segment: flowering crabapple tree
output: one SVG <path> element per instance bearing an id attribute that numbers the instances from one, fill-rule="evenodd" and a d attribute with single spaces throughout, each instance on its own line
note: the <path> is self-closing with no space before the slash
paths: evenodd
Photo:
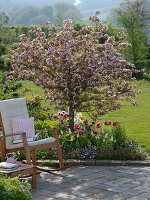
<path id="1" fill-rule="evenodd" d="M 35 84 L 43 87 L 47 99 L 54 105 L 56 109 L 62 109 L 69 108 L 69 125 L 72 131 L 74 127 L 74 116 L 76 111 L 87 112 L 95 121 L 99 115 L 101 116 L 109 112 L 120 108 L 122 104 L 122 100 L 127 100 L 134 104 L 135 86 L 127 81 L 132 75 L 132 69 L 133 65 L 123 58 L 120 52 L 118 51 L 128 44 L 124 42 L 121 31 L 120 32 L 120 41 L 116 42 L 114 36 L 108 36 L 107 33 L 108 25 L 102 24 L 98 16 L 101 12 L 96 10 L 95 15 L 89 18 L 96 25 L 92 26 L 85 26 L 79 31 L 73 30 L 71 20 L 65 20 L 62 27 L 56 32 L 54 32 L 52 27 L 49 27 L 49 34 L 48 36 L 39 28 L 32 26 L 28 35 L 20 35 L 21 42 L 16 44 L 12 52 L 13 58 L 13 72 L 12 76 L 17 76 L 20 78 L 24 78 L 28 80 L 32 80 Z M 103 42 L 101 45 L 99 42 L 102 38 Z"/>

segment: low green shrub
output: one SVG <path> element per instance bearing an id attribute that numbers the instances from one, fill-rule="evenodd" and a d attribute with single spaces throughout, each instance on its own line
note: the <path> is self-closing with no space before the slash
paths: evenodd
<path id="1" fill-rule="evenodd" d="M 30 187 L 30 184 L 26 181 L 22 181 L 21 183 L 17 177 L 13 178 L 7 177 L 1 174 L 0 175 L 0 200 L 32 200 L 32 199 L 31 195 L 29 191 Z"/>
<path id="2" fill-rule="evenodd" d="M 38 111 L 42 109 L 41 106 L 41 102 L 42 98 L 38 96 L 30 96 L 28 97 L 27 98 L 27 106 L 29 111 L 32 112 L 32 110 L 34 110 Z"/>
<path id="3" fill-rule="evenodd" d="M 6 77 L 3 72 L 0 72 L 0 100 L 8 99 L 12 98 L 16 98 L 19 97 L 19 94 L 20 93 L 16 92 L 18 88 L 20 88 L 22 85 L 23 84 L 14 80 L 12 81 L 7 81 Z"/>

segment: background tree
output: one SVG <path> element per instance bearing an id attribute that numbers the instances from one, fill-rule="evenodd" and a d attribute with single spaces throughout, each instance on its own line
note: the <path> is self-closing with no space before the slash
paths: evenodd
<path id="1" fill-rule="evenodd" d="M 5 45 L 4 44 L 0 44 L 0 71 L 6 71 L 11 69 L 11 64 L 10 60 L 7 55 L 8 51 L 8 47 Z"/>
<path id="2" fill-rule="evenodd" d="M 131 70 L 125 69 L 128 66 L 132 67 L 131 63 L 127 62 L 117 50 L 127 45 L 124 41 L 116 42 L 113 36 L 109 37 L 106 33 L 108 26 L 100 24 L 98 16 L 99 11 L 97 11 L 94 16 L 90 18 L 96 25 L 96 27 L 85 26 L 79 31 L 74 30 L 72 27 L 72 22 L 69 20 L 64 21 L 62 29 L 55 34 L 50 27 L 50 37 L 46 37 L 45 33 L 39 28 L 32 27 L 30 34 L 35 36 L 34 40 L 25 35 L 19 36 L 22 42 L 15 45 L 15 49 L 12 51 L 13 61 L 13 76 L 18 76 L 19 78 L 23 78 L 34 81 L 35 84 L 43 87 L 47 99 L 54 105 L 56 109 L 69 109 L 70 120 L 69 125 L 72 130 L 74 126 L 74 112 L 79 111 L 84 111 L 89 113 L 94 121 L 99 116 L 105 115 L 103 114 L 120 108 L 122 104 L 121 101 L 126 99 L 127 100 L 134 104 L 132 98 L 135 94 L 134 85 L 132 85 L 124 79 L 131 77 Z M 99 45 L 100 38 L 105 38 L 104 43 Z"/>
<path id="3" fill-rule="evenodd" d="M 120 26 L 124 27 L 127 33 L 127 38 L 128 42 L 132 45 L 125 51 L 126 56 L 134 63 L 137 69 L 139 69 L 143 68 L 143 60 L 145 60 L 147 58 L 148 54 L 148 49 L 146 41 L 146 36 L 144 32 L 143 25 L 144 27 L 144 21 L 149 17 L 146 10 L 144 9 L 144 5 L 143 1 L 137 0 L 133 1 L 127 1 L 123 3 L 121 3 L 119 8 L 114 9 L 115 14 L 117 21 Z"/>
<path id="4" fill-rule="evenodd" d="M 41 16 L 41 11 L 40 7 L 32 6 L 27 6 L 25 7 L 21 8 L 23 9 L 18 8 L 12 17 L 11 22 L 12 24 L 17 25 L 31 25 L 30 19 L 31 20 L 33 19 L 31 18 L 38 17 L 40 14 Z"/>
<path id="5" fill-rule="evenodd" d="M 48 19 L 52 20 L 53 18 L 53 8 L 50 4 L 49 6 L 45 6 L 41 9 L 43 9 L 43 13 L 48 17 Z"/>
<path id="6" fill-rule="evenodd" d="M 73 5 L 68 3 L 60 2 L 53 5 L 54 12 L 53 10 L 55 22 L 56 24 L 58 21 L 58 15 L 61 16 L 64 20 L 69 18 L 70 19 L 75 22 L 78 22 L 82 21 L 82 16 L 79 10 Z"/>
<path id="7" fill-rule="evenodd" d="M 80 21 L 82 20 L 82 16 L 80 12 L 74 5 L 66 3 L 60 2 L 50 6 L 52 5 L 42 7 L 32 6 L 28 6 L 16 9 L 14 11 L 11 18 L 11 24 L 16 25 L 35 25 L 40 24 L 38 25 L 43 25 L 46 20 L 47 22 L 47 20 L 57 24 L 60 20 L 58 19 L 58 15 L 59 15 L 64 19 L 70 18 L 74 21 Z"/>
<path id="8" fill-rule="evenodd" d="M 0 12 L 0 25 L 4 25 L 9 23 L 9 17 L 5 12 L 1 11 Z"/>
<path id="9" fill-rule="evenodd" d="M 38 16 L 31 18 L 29 24 L 32 25 L 44 25 L 47 20 L 47 16 L 45 15 L 38 15 Z"/>

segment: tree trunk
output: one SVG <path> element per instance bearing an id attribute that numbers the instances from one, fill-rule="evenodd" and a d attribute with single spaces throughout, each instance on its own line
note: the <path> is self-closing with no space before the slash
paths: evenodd
<path id="1" fill-rule="evenodd" d="M 72 131 L 74 128 L 74 111 L 72 107 L 70 105 L 69 110 L 69 127 Z"/>

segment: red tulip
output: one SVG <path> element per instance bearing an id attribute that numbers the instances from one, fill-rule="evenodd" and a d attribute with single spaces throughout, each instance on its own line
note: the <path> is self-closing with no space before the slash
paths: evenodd
<path id="1" fill-rule="evenodd" d="M 61 112 L 59 112 L 58 115 L 63 116 L 63 113 Z"/>
<path id="2" fill-rule="evenodd" d="M 86 120 L 83 120 L 83 123 L 87 124 L 88 122 L 87 118 Z"/>
<path id="3" fill-rule="evenodd" d="M 94 135 L 95 134 L 96 134 L 100 133 L 96 130 L 93 130 Z"/>
<path id="4" fill-rule="evenodd" d="M 69 115 L 68 113 L 64 113 L 66 114 L 62 114 L 64 115 L 62 116 L 66 118 L 70 116 Z"/>
<path id="5" fill-rule="evenodd" d="M 109 121 L 107 121 L 106 120 L 105 125 L 113 125 L 113 122 Z"/>
<path id="6" fill-rule="evenodd" d="M 81 129 L 79 132 L 80 136 L 81 135 L 84 133 Z"/>
<path id="7" fill-rule="evenodd" d="M 114 121 L 113 124 L 113 126 L 117 126 L 119 123 L 119 121 Z"/>
<path id="8" fill-rule="evenodd" d="M 98 128 L 100 128 L 102 125 L 102 123 L 97 123 L 96 126 Z"/>

